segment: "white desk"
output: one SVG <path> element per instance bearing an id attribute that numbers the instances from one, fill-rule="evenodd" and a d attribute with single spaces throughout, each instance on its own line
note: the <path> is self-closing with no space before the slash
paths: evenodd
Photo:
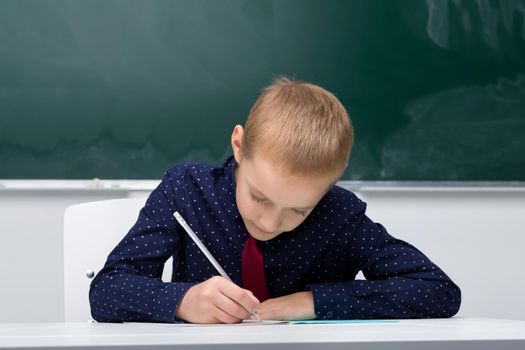
<path id="1" fill-rule="evenodd" d="M 263 325 L 211 326 L 179 326 L 167 324 L 148 324 L 131 323 L 127 324 L 51 323 L 29 324 L 0 324 L 0 349 L 98 349 L 201 349 L 293 349 L 401 349 L 405 350 L 420 349 L 430 350 L 457 349 L 488 349 L 492 350 L 525 349 L 525 321 L 498 320 L 494 319 L 454 318 L 450 319 L 418 320 L 403 320 L 393 323 L 348 324 L 338 325 Z"/>

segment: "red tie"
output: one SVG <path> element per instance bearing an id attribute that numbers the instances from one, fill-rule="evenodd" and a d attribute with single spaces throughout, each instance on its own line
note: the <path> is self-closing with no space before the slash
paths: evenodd
<path id="1" fill-rule="evenodd" d="M 245 244 L 242 254 L 242 266 L 243 288 L 250 290 L 260 302 L 262 302 L 270 298 L 265 278 L 264 272 L 263 251 L 261 245 L 250 235 Z"/>

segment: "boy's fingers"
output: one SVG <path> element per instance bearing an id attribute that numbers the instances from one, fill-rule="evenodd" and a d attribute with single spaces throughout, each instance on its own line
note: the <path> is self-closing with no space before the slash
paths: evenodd
<path id="1" fill-rule="evenodd" d="M 237 323 L 241 321 L 242 319 L 235 317 L 224 311 L 217 307 L 214 313 L 214 318 L 220 323 Z"/>
<path id="2" fill-rule="evenodd" d="M 251 313 L 242 306 L 242 305 L 222 294 L 221 294 L 216 298 L 215 304 L 218 308 L 232 317 L 236 319 L 236 322 L 241 321 L 239 320 L 246 319 Z"/>
<path id="3" fill-rule="evenodd" d="M 250 313 L 251 313 L 259 307 L 260 303 L 258 299 L 250 291 L 240 288 L 240 290 L 238 293 L 238 298 L 234 299 L 234 300 L 240 304 Z"/>
<path id="4" fill-rule="evenodd" d="M 248 313 L 252 313 L 260 304 L 258 299 L 249 291 L 241 288 L 234 283 L 230 282 L 231 283 L 224 284 L 220 289 L 221 293 L 233 301 L 241 305 Z"/>
<path id="5" fill-rule="evenodd" d="M 260 302 L 255 296 L 252 291 L 248 290 L 249 289 L 244 289 L 252 299 L 258 303 L 260 303 Z"/>

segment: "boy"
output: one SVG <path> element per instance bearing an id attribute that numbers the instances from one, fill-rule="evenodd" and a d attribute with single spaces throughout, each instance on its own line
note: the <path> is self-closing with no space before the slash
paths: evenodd
<path id="1" fill-rule="evenodd" d="M 92 316 L 98 321 L 111 322 L 134 321 L 165 322 L 185 321 L 197 323 L 234 323 L 249 318 L 255 310 L 261 319 L 347 319 L 451 317 L 458 311 L 461 297 L 459 288 L 435 265 L 414 247 L 389 235 L 383 226 L 372 222 L 365 214 L 366 205 L 352 193 L 335 185 L 346 167 L 353 140 L 353 130 L 347 112 L 334 95 L 318 86 L 281 78 L 265 89 L 251 110 L 245 127 L 235 126 L 231 140 L 234 155 L 218 166 L 190 163 L 178 165 L 168 170 L 159 186 L 152 192 L 135 225 L 111 253 L 104 267 L 92 282 L 90 292 Z M 179 211 L 234 282 L 221 277 L 171 215 Z M 174 257 L 172 281 L 164 284 L 161 278 L 164 263 L 170 256 Z M 354 280 L 357 273 L 362 270 L 367 280 Z"/>

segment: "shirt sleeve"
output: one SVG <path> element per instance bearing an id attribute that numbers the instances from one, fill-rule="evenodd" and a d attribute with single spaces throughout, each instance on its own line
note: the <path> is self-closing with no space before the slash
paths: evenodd
<path id="1" fill-rule="evenodd" d="M 171 173 L 167 172 L 160 184 L 149 196 L 145 205 L 141 210 L 137 221 L 127 234 L 110 254 L 104 266 L 91 283 L 89 295 L 92 317 L 99 322 L 115 322 L 136 321 L 159 322 L 175 322 L 175 310 L 192 283 L 178 282 L 164 283 L 161 278 L 165 262 L 180 248 L 181 244 L 178 228 L 172 214 L 175 210 L 175 196 L 172 184 Z"/>
<path id="2" fill-rule="evenodd" d="M 437 266 L 433 263 L 421 252 L 411 245 L 390 235 L 382 225 L 374 223 L 363 213 L 358 224 L 348 223 L 341 229 L 351 234 L 353 245 L 349 253 L 356 257 L 352 264 L 362 270 L 366 280 L 357 280 L 332 283 L 318 283 L 307 286 L 313 293 L 316 316 L 320 319 L 373 319 L 396 318 L 435 318 L 450 317 L 458 312 L 461 300 L 460 288 Z"/>

